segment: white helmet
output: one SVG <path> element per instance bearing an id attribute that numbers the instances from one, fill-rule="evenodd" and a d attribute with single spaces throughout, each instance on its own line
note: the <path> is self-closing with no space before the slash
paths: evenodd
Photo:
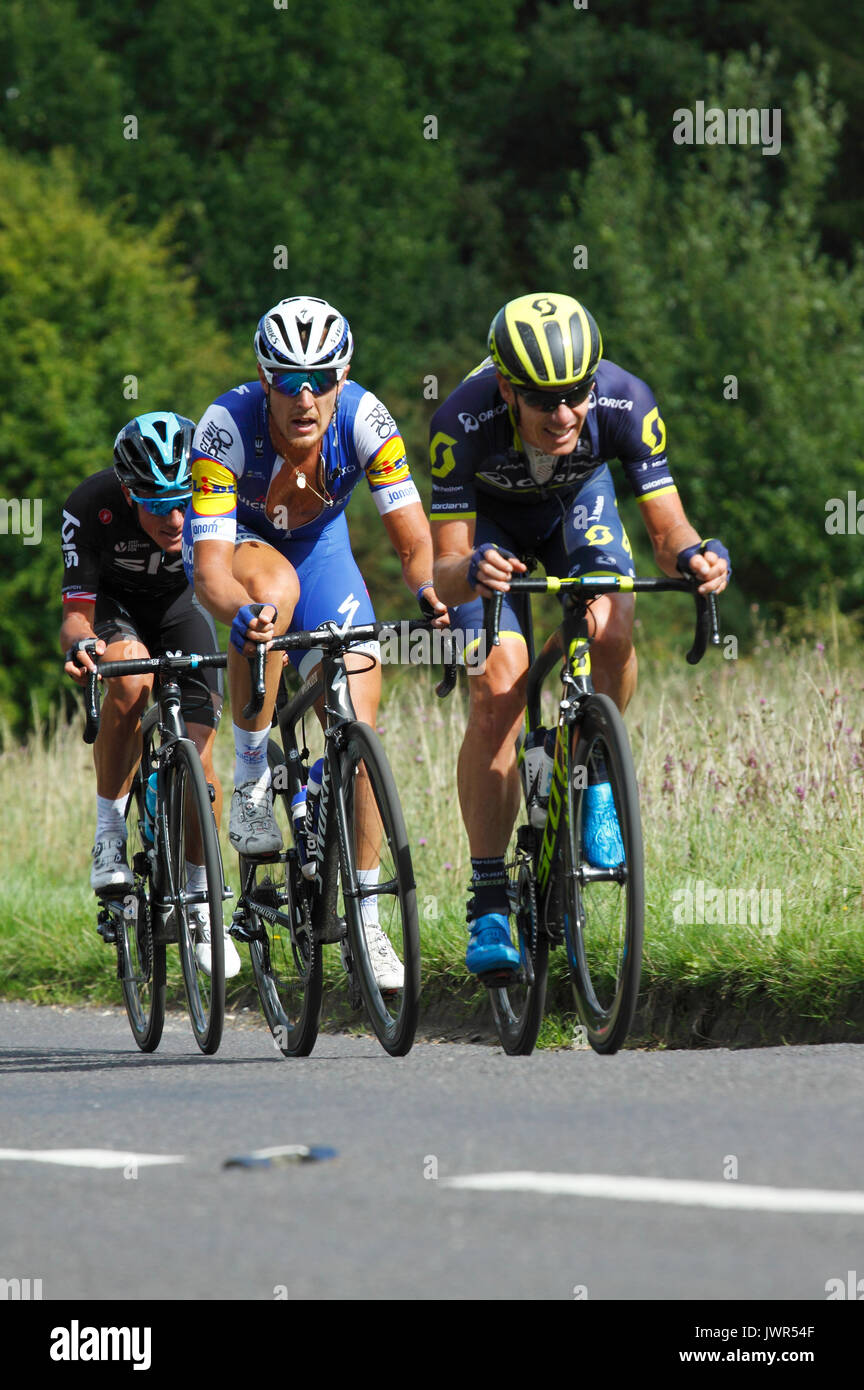
<path id="1" fill-rule="evenodd" d="M 350 362 L 353 351 L 353 340 L 347 320 L 327 301 L 310 296 L 296 296 L 282 300 L 260 318 L 254 339 L 254 349 L 259 362 L 267 375 L 274 370 L 337 368 L 341 379 Z"/>

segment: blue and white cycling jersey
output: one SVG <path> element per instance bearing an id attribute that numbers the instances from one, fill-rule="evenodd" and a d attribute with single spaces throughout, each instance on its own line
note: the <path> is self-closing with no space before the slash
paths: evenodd
<path id="1" fill-rule="evenodd" d="M 336 504 L 308 523 L 292 531 L 282 524 L 278 507 L 267 513 L 268 490 L 285 462 L 271 442 L 264 390 L 259 381 L 250 381 L 222 395 L 204 412 L 195 432 L 192 456 L 193 488 L 190 525 L 192 543 L 205 539 L 234 540 L 238 522 L 280 550 L 287 539 L 312 540 L 334 524 L 364 472 L 381 515 L 420 500 L 406 463 L 404 443 L 395 422 L 379 398 L 358 384 L 348 381 L 341 392 L 337 411 L 321 443 L 324 487 Z"/>
<path id="2" fill-rule="evenodd" d="M 327 621 L 350 625 L 374 622 L 374 609 L 351 550 L 345 510 L 353 489 L 365 474 L 381 516 L 420 500 L 406 463 L 404 443 L 392 415 L 375 395 L 350 380 L 343 388 L 336 413 L 321 443 L 324 488 L 335 503 L 309 522 L 290 531 L 284 523 L 285 507 L 276 506 L 267 511 L 268 492 L 285 461 L 271 442 L 264 389 L 256 379 L 223 394 L 204 412 L 195 432 L 192 455 L 193 495 L 184 522 L 183 555 L 187 576 L 193 580 L 193 544 L 211 539 L 239 543 L 259 539 L 276 549 L 294 565 L 300 584 L 300 596 L 289 631 L 314 630 Z M 291 660 L 304 677 L 320 658 L 320 651 L 291 653 Z M 368 650 L 377 652 L 377 644 L 368 644 Z"/>

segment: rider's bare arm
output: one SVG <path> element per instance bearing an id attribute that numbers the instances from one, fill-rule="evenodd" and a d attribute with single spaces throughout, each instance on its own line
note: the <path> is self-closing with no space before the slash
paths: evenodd
<path id="1" fill-rule="evenodd" d="M 507 591 L 511 572 L 523 573 L 526 566 L 515 557 L 508 558 L 495 548 L 488 549 L 477 566 L 475 586 L 469 582 L 469 571 L 474 553 L 475 523 L 473 517 L 431 522 L 436 560 L 434 570 L 436 588 L 443 601 L 451 605 L 467 602 L 480 595 L 486 597 L 495 591 Z"/>
<path id="2" fill-rule="evenodd" d="M 200 601 L 211 614 L 222 622 L 230 625 L 239 609 L 253 601 L 243 585 L 233 575 L 233 566 L 235 545 L 233 541 L 213 540 L 198 540 L 194 547 L 194 585 L 196 594 Z"/>
<path id="3" fill-rule="evenodd" d="M 655 497 L 650 495 L 640 499 L 640 510 L 653 547 L 657 565 L 666 575 L 678 576 L 677 557 L 684 548 L 700 543 L 701 538 L 687 519 L 678 492 L 665 492 Z M 699 592 L 722 592 L 727 583 L 727 569 L 725 561 L 709 552 L 704 556 L 694 556 L 690 566 L 703 582 Z"/>
<path id="4" fill-rule="evenodd" d="M 408 587 L 416 594 L 419 587 L 433 579 L 432 539 L 428 520 L 420 502 L 413 502 L 408 505 L 390 511 L 382 515 L 382 521 L 392 545 L 400 560 L 403 576 Z M 444 605 L 437 595 L 435 587 L 424 589 L 424 597 L 438 611 L 445 612 Z"/>
<path id="5" fill-rule="evenodd" d="M 60 631 L 60 646 L 64 655 L 80 641 L 91 639 L 95 640 L 93 622 L 95 615 L 95 601 L 72 600 L 64 603 L 63 619 Z M 86 679 L 85 670 L 93 668 L 94 664 L 86 652 L 82 652 L 78 661 L 74 663 L 66 661 L 64 668 L 66 673 L 80 684 Z M 104 642 L 98 642 L 97 651 L 106 649 Z"/>

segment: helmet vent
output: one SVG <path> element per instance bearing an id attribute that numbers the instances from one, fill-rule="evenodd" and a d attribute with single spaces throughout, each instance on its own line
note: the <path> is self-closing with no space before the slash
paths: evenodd
<path id="1" fill-rule="evenodd" d="M 559 381 L 564 379 L 569 375 L 565 357 L 563 338 L 560 326 L 557 322 L 548 322 L 544 326 L 547 341 L 552 360 L 554 377 Z"/>

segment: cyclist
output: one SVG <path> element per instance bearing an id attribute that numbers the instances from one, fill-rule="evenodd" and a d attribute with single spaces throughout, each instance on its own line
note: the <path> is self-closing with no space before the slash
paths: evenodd
<path id="1" fill-rule="evenodd" d="M 667 462 L 665 426 L 652 392 L 643 381 L 602 356 L 601 335 L 592 315 L 572 297 L 554 294 L 526 294 L 507 303 L 494 317 L 488 336 L 489 356 L 470 373 L 435 413 L 431 424 L 432 528 L 436 559 L 434 577 L 440 598 L 456 607 L 452 624 L 470 636 L 482 628 L 482 597 L 504 592 L 500 647 L 492 650 L 471 680 L 468 724 L 458 763 L 459 796 L 473 861 L 466 966 L 476 974 L 519 967 L 519 955 L 511 943 L 504 857 L 519 806 L 520 788 L 514 744 L 523 715 L 528 664 L 521 603 L 506 597 L 511 575 L 526 572 L 526 558 L 539 559 L 551 574 L 633 574 L 630 545 L 620 519 L 608 459 L 619 458 L 635 495 L 661 571 L 674 576 L 679 570 L 699 577 L 701 593 L 723 591 L 730 573 L 728 552 L 719 540 L 703 541 L 687 520 Z M 603 596 L 591 604 L 592 668 L 596 687 L 611 696 L 623 712 L 636 686 L 637 664 L 632 639 L 633 595 Z M 583 851 L 591 863 L 608 868 L 622 861 L 623 849 L 608 780 L 588 786 Z"/>
<path id="2" fill-rule="evenodd" d="M 196 599 L 183 570 L 181 544 L 184 511 L 191 496 L 190 455 L 195 422 L 170 412 L 158 410 L 132 418 L 120 431 L 114 443 L 114 466 L 95 473 L 72 491 L 63 508 L 61 531 L 64 565 L 61 647 L 66 654 L 65 671 L 81 686 L 94 666 L 91 653 L 109 660 L 127 660 L 178 651 L 209 653 L 219 651 L 213 620 Z M 125 811 L 133 778 L 141 756 L 141 721 L 154 679 L 149 673 L 109 679 L 95 749 L 97 820 L 90 885 L 98 892 L 120 892 L 133 886 L 133 875 L 127 861 Z M 198 749 L 207 780 L 214 786 L 217 824 L 221 813 L 221 789 L 211 758 L 222 705 L 221 672 L 208 671 L 182 677 L 183 709 L 189 735 Z M 208 907 L 204 904 L 192 908 L 197 934 L 196 955 L 202 970 L 210 970 L 210 928 Z M 188 845 L 190 887 L 206 887 L 205 869 L 192 842 Z M 225 974 L 234 976 L 240 969 L 240 957 L 226 934 Z"/>
<path id="3" fill-rule="evenodd" d="M 348 379 L 354 341 L 346 318 L 322 298 L 296 296 L 284 299 L 261 317 L 253 340 L 259 377 L 223 394 L 205 412 L 196 429 L 193 453 L 193 496 L 184 533 L 184 556 L 198 596 L 211 613 L 231 627 L 228 675 L 234 721 L 235 769 L 229 836 L 237 851 L 247 855 L 277 854 L 283 843 L 274 815 L 266 749 L 282 663 L 277 653 L 267 661 L 265 706 L 256 718 L 246 721 L 240 714 L 249 697 L 249 662 L 255 646 L 289 630 L 312 630 L 329 620 L 348 625 L 374 622 L 373 606 L 351 550 L 345 508 L 364 472 L 408 587 L 447 619 L 432 586 L 432 549 L 429 525 L 407 465 L 402 437 L 389 411 L 373 393 Z M 382 686 L 378 643 L 355 648 L 348 659 L 351 696 L 357 717 L 374 726 Z M 366 934 L 379 987 L 397 989 L 403 984 L 403 968 L 378 921 L 376 896 L 362 899 Z M 321 651 L 291 654 L 303 679 L 320 663 Z M 361 882 L 377 883 L 378 864 L 359 864 Z"/>

